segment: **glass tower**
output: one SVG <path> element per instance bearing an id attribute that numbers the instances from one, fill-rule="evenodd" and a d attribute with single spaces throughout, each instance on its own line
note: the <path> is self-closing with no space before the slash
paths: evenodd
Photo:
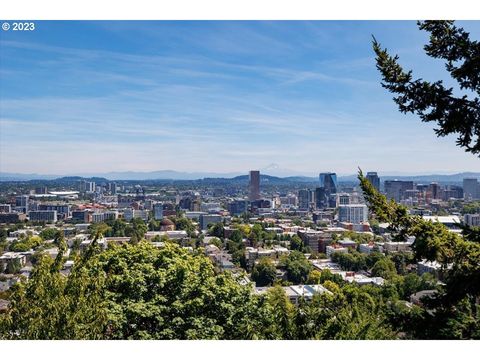
<path id="1" fill-rule="evenodd" d="M 337 190 L 338 186 L 336 173 L 320 173 L 319 175 L 320 187 L 324 188 L 327 196 L 337 193 Z"/>

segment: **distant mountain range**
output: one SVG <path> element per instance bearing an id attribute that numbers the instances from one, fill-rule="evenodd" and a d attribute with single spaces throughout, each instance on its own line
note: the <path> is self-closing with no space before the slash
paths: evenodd
<path id="1" fill-rule="evenodd" d="M 0 172 L 0 181 L 50 180 L 67 177 L 73 177 L 86 178 L 99 177 L 111 180 L 156 180 L 160 179 L 169 180 L 195 180 L 205 178 L 230 178 L 241 175 L 243 173 L 227 173 L 193 172 L 182 172 L 171 170 L 159 170 L 161 171 L 143 172 L 133 172 L 135 171 L 121 172 L 95 173 L 89 173 L 79 174 L 74 176 L 56 175 L 30 174 L 12 173 Z"/>
<path id="2" fill-rule="evenodd" d="M 228 181 L 228 180 L 241 182 L 248 181 L 248 176 L 244 173 L 224 173 L 202 172 L 182 172 L 170 170 L 162 170 L 150 172 L 115 172 L 88 174 L 80 174 L 77 176 L 53 175 L 31 174 L 12 173 L 0 172 L 0 181 L 18 181 L 41 180 L 53 180 L 62 178 L 62 180 L 71 180 L 83 178 L 98 178 L 112 180 L 200 180 L 202 179 L 211 181 L 215 179 L 223 181 Z M 458 183 L 463 181 L 463 179 L 469 177 L 480 178 L 480 172 L 463 172 L 454 174 L 410 175 L 391 175 L 378 173 L 382 182 L 386 180 L 409 180 L 419 183 L 437 182 L 442 183 Z M 300 176 L 290 176 L 271 165 L 270 170 L 260 169 L 262 176 L 262 181 L 287 182 L 301 182 L 310 183 L 318 181 L 318 177 Z M 357 182 L 357 174 L 338 176 L 338 182 Z M 278 172 L 284 174 L 284 176 L 279 176 Z"/>

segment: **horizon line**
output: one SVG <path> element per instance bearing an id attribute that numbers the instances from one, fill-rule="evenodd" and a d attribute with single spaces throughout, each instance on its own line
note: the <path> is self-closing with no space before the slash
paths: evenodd
<path id="1" fill-rule="evenodd" d="M 162 172 L 169 172 L 176 173 L 180 175 L 200 175 L 195 179 L 159 177 L 155 178 L 135 179 L 124 178 L 114 180 L 199 180 L 207 178 L 234 178 L 240 176 L 248 176 L 249 171 L 242 172 L 242 171 L 221 172 L 209 171 L 184 171 L 167 169 L 169 170 L 135 171 L 111 171 L 103 173 L 65 174 L 28 173 L 18 172 L 10 172 L 0 171 L 0 177 L 31 176 L 33 178 L 25 180 L 44 180 L 42 179 L 36 179 L 32 176 L 51 177 L 56 179 L 67 177 L 94 178 L 94 177 L 103 178 L 110 180 L 107 176 L 112 174 L 131 173 L 129 174 L 145 175 Z M 369 172 L 376 172 L 381 177 L 409 177 L 432 176 L 449 176 L 472 173 L 475 174 L 480 174 L 480 172 L 472 171 L 459 171 L 449 172 L 437 171 L 418 173 L 411 173 L 399 171 L 386 171 L 383 173 L 380 171 L 367 171 L 361 170 L 366 174 Z M 320 172 L 314 174 L 296 173 L 288 174 L 288 170 L 283 171 L 279 170 L 282 174 L 275 175 L 275 172 L 258 170 L 263 175 L 281 178 L 297 177 L 316 178 Z M 358 173 L 335 173 L 339 177 L 349 177 L 356 176 Z"/>

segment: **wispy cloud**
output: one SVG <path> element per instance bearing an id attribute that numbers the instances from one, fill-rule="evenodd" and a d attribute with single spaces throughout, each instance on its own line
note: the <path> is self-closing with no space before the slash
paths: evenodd
<path id="1" fill-rule="evenodd" d="M 28 41 L 12 35 L 2 36 L 0 59 L 0 165 L 2 171 L 65 173 L 125 170 L 145 171 L 169 168 L 186 171 L 234 171 L 263 167 L 273 161 L 286 168 L 309 172 L 325 169 L 351 173 L 362 162 L 372 168 L 409 169 L 413 166 L 436 169 L 447 166 L 442 159 L 448 159 L 449 169 L 475 167 L 477 160 L 456 150 L 452 139 L 436 139 L 429 124 L 422 124 L 416 118 L 399 115 L 390 97 L 380 86 L 370 47 L 370 33 L 382 31 L 384 39 L 413 58 L 419 52 L 400 34 L 417 32 L 413 23 L 403 23 L 383 28 L 383 24 L 340 22 L 272 22 L 136 23 L 118 22 L 80 23 L 62 29 L 68 36 L 56 37 L 59 31 L 34 33 Z M 422 61 L 419 66 L 435 74 L 437 67 Z M 61 25 L 45 22 L 41 24 L 45 31 Z"/>

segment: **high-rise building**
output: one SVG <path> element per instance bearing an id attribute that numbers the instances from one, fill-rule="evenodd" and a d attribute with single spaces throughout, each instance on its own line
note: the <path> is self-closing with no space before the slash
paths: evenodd
<path id="1" fill-rule="evenodd" d="M 386 195 L 388 199 L 393 199 L 397 202 L 399 202 L 404 198 L 406 190 L 413 190 L 414 188 L 413 181 L 388 180 L 387 179 L 384 183 Z"/>
<path id="2" fill-rule="evenodd" d="M 248 203 L 246 200 L 242 199 L 237 199 L 233 201 L 229 203 L 228 202 L 227 208 L 231 215 L 236 216 L 240 215 L 248 211 Z"/>
<path id="3" fill-rule="evenodd" d="M 95 182 L 86 182 L 85 185 L 85 191 L 91 193 L 95 192 L 96 186 Z"/>
<path id="4" fill-rule="evenodd" d="M 377 173 L 378 172 L 367 172 L 366 178 L 367 178 L 377 191 L 380 191 L 380 179 Z"/>
<path id="5" fill-rule="evenodd" d="M 298 195 L 299 209 L 302 210 L 307 210 L 310 208 L 311 190 L 307 189 L 301 189 L 300 191 L 299 189 Z"/>
<path id="6" fill-rule="evenodd" d="M 472 200 L 479 199 L 480 197 L 480 185 L 477 179 L 475 178 L 465 178 L 464 177 L 463 182 L 464 200 Z"/>
<path id="7" fill-rule="evenodd" d="M 433 182 L 429 185 L 429 190 L 432 199 L 439 199 L 440 197 L 440 188 L 438 184 L 439 183 Z"/>
<path id="8" fill-rule="evenodd" d="M 319 175 L 320 187 L 323 187 L 327 196 L 331 195 L 336 193 L 338 188 L 337 179 L 336 173 L 320 173 Z"/>
<path id="9" fill-rule="evenodd" d="M 249 200 L 252 201 L 259 200 L 260 198 L 260 171 L 250 171 L 249 176 Z"/>
<path id="10" fill-rule="evenodd" d="M 348 205 L 339 205 L 339 222 L 345 222 L 355 224 L 360 224 L 366 222 L 368 219 L 368 207 L 364 204 L 352 204 Z"/>
<path id="11" fill-rule="evenodd" d="M 463 189 L 461 186 L 453 185 L 448 185 L 444 191 L 443 194 L 443 200 L 447 201 L 452 198 L 457 199 L 462 199 L 464 195 L 463 194 Z"/>
<path id="12" fill-rule="evenodd" d="M 85 192 L 86 190 L 86 180 L 82 180 L 84 179 L 78 181 L 78 188 L 79 192 Z"/>
<path id="13" fill-rule="evenodd" d="M 328 197 L 327 195 L 324 187 L 317 187 L 315 190 L 315 205 L 316 209 L 323 209 L 328 207 Z"/>
<path id="14" fill-rule="evenodd" d="M 117 188 L 117 184 L 114 182 L 110 182 L 107 184 L 107 188 L 109 192 L 113 195 L 116 195 L 118 190 Z"/>

